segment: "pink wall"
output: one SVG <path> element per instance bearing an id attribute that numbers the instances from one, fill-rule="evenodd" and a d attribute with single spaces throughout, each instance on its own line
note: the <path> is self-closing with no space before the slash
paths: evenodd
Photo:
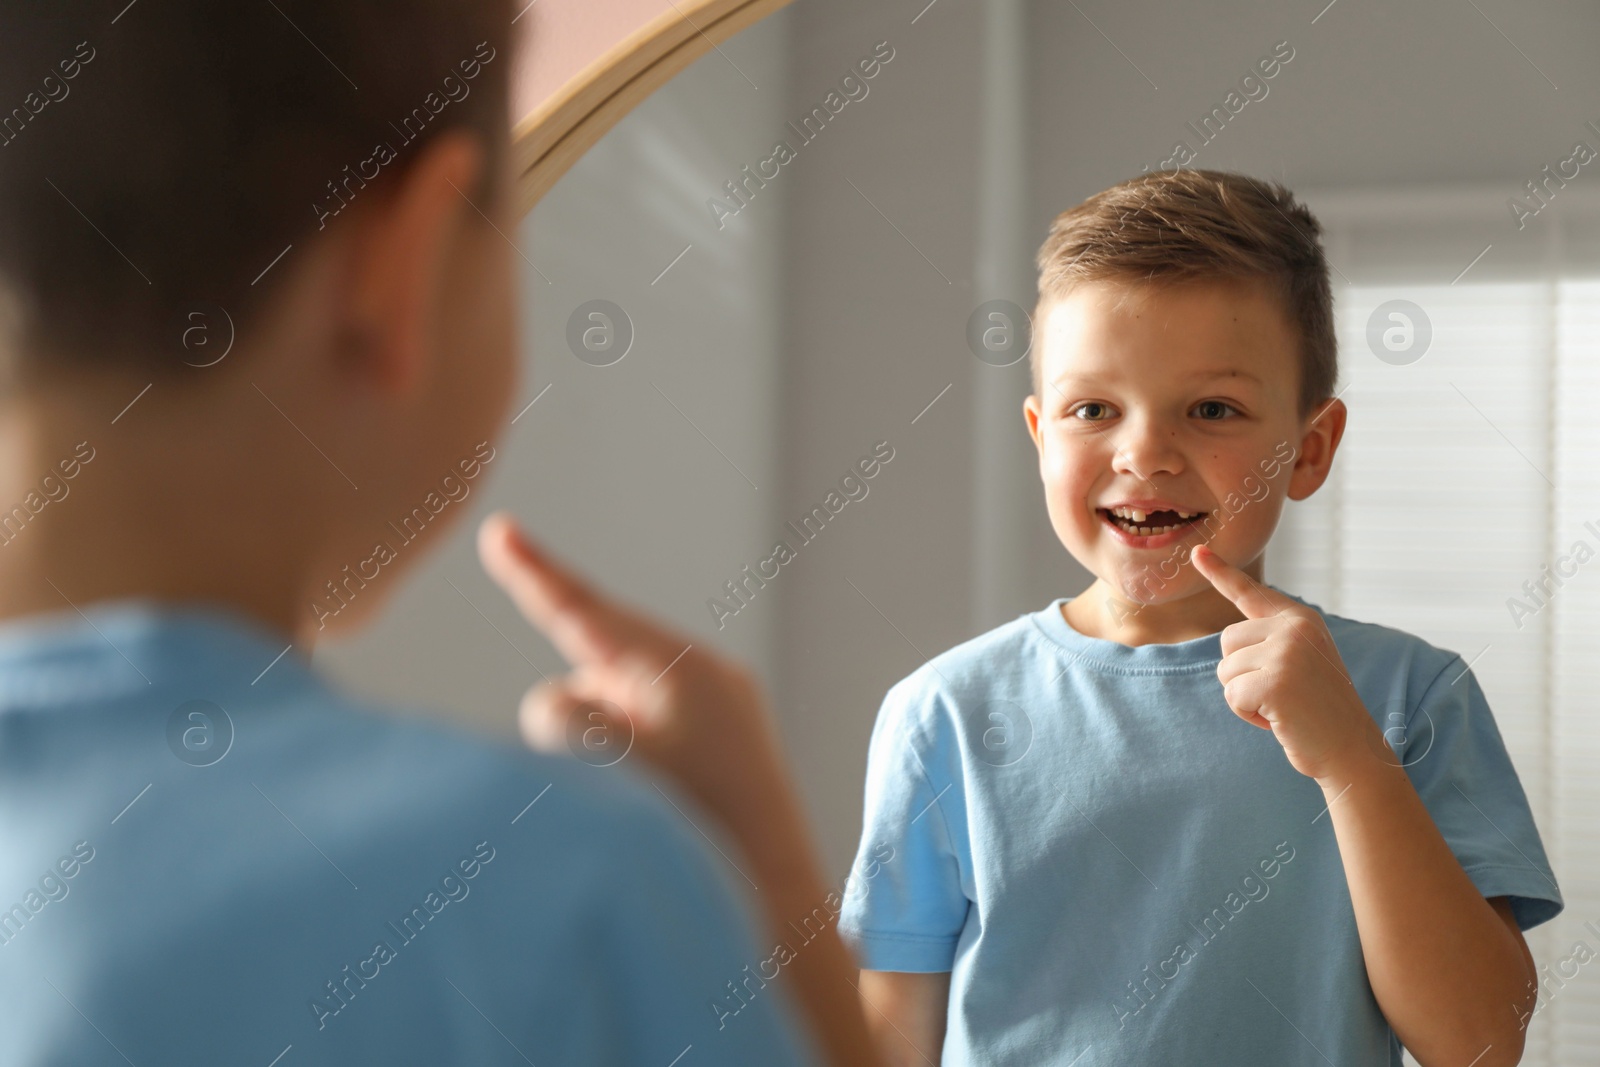
<path id="1" fill-rule="evenodd" d="M 520 53 L 511 86 L 513 114 L 518 121 L 530 113 L 564 83 L 634 31 L 674 8 L 671 0 L 536 0 L 516 19 Z M 682 0 L 676 5 L 687 12 L 696 6 Z"/>

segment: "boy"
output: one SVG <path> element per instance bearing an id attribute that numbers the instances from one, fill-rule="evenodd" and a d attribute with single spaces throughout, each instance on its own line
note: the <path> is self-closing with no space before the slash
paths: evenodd
<path id="1" fill-rule="evenodd" d="M 1522 792 L 1478 683 L 1457 657 L 1398 631 L 1337 617 L 1262 583 L 1262 553 L 1286 500 L 1309 497 L 1325 480 L 1346 422 L 1336 378 L 1330 286 L 1315 219 L 1281 187 L 1234 174 L 1180 169 L 1127 180 L 1059 216 L 1042 248 L 1033 391 L 1024 406 L 1054 531 L 1095 583 L 934 658 L 888 691 L 870 742 L 861 856 L 892 847 L 895 859 L 851 897 L 840 924 L 864 966 L 860 990 L 898 1064 L 1399 1064 L 1402 1044 L 1423 1064 L 1515 1064 L 1535 976 L 1521 931 L 1555 916 L 1563 905 Z"/>
<path id="2" fill-rule="evenodd" d="M 356 626 L 463 508 L 444 506 L 495 463 L 494 438 L 516 393 L 512 188 L 506 101 L 512 7 L 504 1 L 118 3 L 8 6 L 0 38 L 0 107 L 11 107 L 0 152 L 0 528 L 0 1064 L 782 1064 L 814 1062 L 786 998 L 791 995 L 832 1063 L 871 1063 L 847 957 L 832 928 L 819 933 L 773 984 L 746 974 L 766 953 L 699 829 L 718 825 L 771 930 L 810 913 L 826 896 L 815 852 L 755 687 L 744 672 L 591 592 L 495 517 L 479 536 L 484 564 L 577 670 L 531 691 L 522 719 L 530 740 L 566 751 L 566 731 L 632 730 L 631 766 L 659 782 L 467 738 L 333 689 L 307 659 L 321 633 Z"/>

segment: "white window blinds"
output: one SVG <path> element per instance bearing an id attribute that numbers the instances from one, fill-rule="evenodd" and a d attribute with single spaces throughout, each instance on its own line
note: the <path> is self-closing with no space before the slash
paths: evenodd
<path id="1" fill-rule="evenodd" d="M 1461 654 L 1480 680 L 1527 793 L 1567 904 L 1563 915 L 1528 935 L 1542 978 L 1540 1007 L 1530 1027 L 1525 1064 L 1546 1067 L 1600 1063 L 1600 360 L 1600 202 L 1576 188 L 1559 190 L 1549 205 L 1519 231 L 1506 203 L 1512 189 L 1305 195 L 1323 223 L 1334 274 L 1343 396 L 1352 414 L 1330 481 L 1311 500 L 1290 504 L 1267 555 L 1267 578 L 1337 614 L 1399 627 Z M 1381 327 L 1402 325 L 1380 314 L 1380 358 L 1369 344 L 1369 320 L 1381 306 L 1398 298 L 1420 306 L 1432 333 L 1427 350 L 1412 363 L 1382 346 Z M 1598 955 L 1588 963 L 1573 948 L 1580 941 Z"/>

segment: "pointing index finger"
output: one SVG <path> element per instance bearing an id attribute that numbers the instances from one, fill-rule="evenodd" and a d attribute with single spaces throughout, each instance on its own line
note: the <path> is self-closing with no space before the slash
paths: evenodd
<path id="1" fill-rule="evenodd" d="M 1236 606 L 1248 619 L 1272 618 L 1293 605 L 1291 601 L 1256 581 L 1240 569 L 1224 560 L 1205 544 L 1193 548 L 1191 558 L 1197 571 Z"/>
<path id="2" fill-rule="evenodd" d="M 478 533 L 478 548 L 483 568 L 509 595 L 526 618 L 550 639 L 560 654 L 573 666 L 611 661 L 629 653 L 646 651 L 658 643 L 649 627 L 594 592 L 586 582 L 557 563 L 523 535 L 515 520 L 502 512 L 485 519 Z"/>

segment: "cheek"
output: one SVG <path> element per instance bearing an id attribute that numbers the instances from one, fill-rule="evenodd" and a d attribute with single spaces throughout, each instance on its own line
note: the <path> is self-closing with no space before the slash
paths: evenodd
<path id="1" fill-rule="evenodd" d="M 1253 547 L 1261 547 L 1272 534 L 1282 510 L 1288 482 L 1288 467 L 1280 469 L 1276 478 L 1270 481 L 1264 475 L 1260 465 L 1262 460 L 1272 455 L 1272 447 L 1240 449 L 1237 454 L 1213 451 L 1208 453 L 1205 479 L 1220 512 L 1227 520 L 1217 535 L 1220 542 L 1242 546 L 1249 541 Z"/>
<path id="2" fill-rule="evenodd" d="M 509 405 L 512 397 L 516 395 L 521 375 L 521 357 L 518 331 L 514 316 L 508 315 L 492 343 L 500 355 L 499 377 L 504 400 Z"/>
<path id="3" fill-rule="evenodd" d="M 1250 500 L 1251 496 L 1261 497 L 1264 487 L 1271 488 L 1262 475 L 1258 462 L 1272 453 L 1270 447 L 1263 450 L 1252 442 L 1231 445 L 1226 449 L 1215 447 L 1208 449 L 1196 463 L 1202 466 L 1200 473 L 1218 504 L 1233 498 L 1234 502 Z"/>
<path id="4" fill-rule="evenodd" d="M 492 365 L 484 367 L 483 379 L 485 383 L 486 401 L 501 416 L 505 415 L 516 395 L 521 371 L 521 356 L 518 332 L 518 314 L 516 290 L 510 277 L 500 276 L 490 280 L 480 306 L 481 335 L 478 339 L 483 359 Z"/>
<path id="5" fill-rule="evenodd" d="M 1088 502 L 1101 473 L 1108 469 L 1108 460 L 1080 441 L 1057 439 L 1050 441 L 1041 459 L 1041 470 L 1045 483 L 1047 505 L 1052 518 L 1088 525 L 1092 520 Z"/>

